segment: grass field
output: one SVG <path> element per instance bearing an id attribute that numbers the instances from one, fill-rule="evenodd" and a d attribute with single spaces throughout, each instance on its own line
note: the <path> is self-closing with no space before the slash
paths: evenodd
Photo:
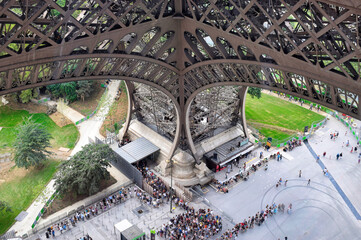
<path id="1" fill-rule="evenodd" d="M 261 99 L 252 98 L 248 94 L 246 100 L 246 115 L 247 123 L 254 126 L 261 134 L 267 137 L 271 137 L 277 140 L 282 140 L 295 134 L 297 131 L 302 132 L 307 124 L 309 127 L 312 123 L 322 121 L 325 117 L 321 115 L 299 106 L 276 97 L 263 93 Z"/>
<path id="2" fill-rule="evenodd" d="M 22 110 L 13 110 L 6 106 L 2 106 L 0 109 L 0 127 L 4 127 L 0 132 L 0 148 L 11 147 L 16 138 L 16 134 L 15 127 L 23 121 L 23 118 L 27 118 L 31 116 L 33 120 L 42 124 L 46 128 L 53 138 L 51 142 L 52 147 L 57 148 L 61 147 L 74 148 L 76 142 L 78 138 L 79 134 L 78 130 L 74 124 L 70 124 L 61 128 L 55 124 L 53 120 L 44 113 L 29 114 L 29 112 Z"/>
<path id="3" fill-rule="evenodd" d="M 25 170 L 16 168 L 11 168 L 11 174 L 17 175 L 24 175 L 21 177 L 17 177 L 7 182 L 0 184 L 0 200 L 6 201 L 11 207 L 13 212 L 0 212 L 0 235 L 4 233 L 11 226 L 14 221 L 16 216 L 23 210 L 25 210 L 30 206 L 33 201 L 43 190 L 45 185 L 49 182 L 53 175 L 56 171 L 56 168 L 60 162 L 53 160 L 48 160 L 43 169 L 39 170 L 32 168 L 24 174 L 18 173 L 20 172 L 24 173 Z"/>

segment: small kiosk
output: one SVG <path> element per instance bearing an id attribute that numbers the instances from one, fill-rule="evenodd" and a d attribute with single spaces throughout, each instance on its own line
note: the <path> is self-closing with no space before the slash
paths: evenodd
<path id="1" fill-rule="evenodd" d="M 135 225 L 131 224 L 126 218 L 125 220 L 123 220 L 114 225 L 114 230 L 116 234 L 116 239 L 125 240 L 145 240 L 146 238 L 145 233 Z"/>

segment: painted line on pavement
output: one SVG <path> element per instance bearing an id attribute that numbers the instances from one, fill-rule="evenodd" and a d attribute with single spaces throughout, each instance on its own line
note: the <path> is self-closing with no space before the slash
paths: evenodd
<path id="1" fill-rule="evenodd" d="M 329 171 L 328 175 L 328 179 L 329 178 L 331 182 L 339 193 L 357 220 L 361 220 L 361 216 L 360 215 L 354 206 L 346 195 L 333 177 Z M 310 145 L 306 139 L 304 142 L 307 147 L 315 159 L 317 159 L 317 155 L 313 149 Z M 325 169 L 325 166 L 321 160 L 318 160 L 317 162 L 320 166 L 323 169 L 321 170 Z"/>
<path id="2" fill-rule="evenodd" d="M 256 157 L 254 157 L 254 158 L 250 160 L 247 162 L 245 163 L 247 164 L 255 160 L 256 159 L 258 158 Z"/>

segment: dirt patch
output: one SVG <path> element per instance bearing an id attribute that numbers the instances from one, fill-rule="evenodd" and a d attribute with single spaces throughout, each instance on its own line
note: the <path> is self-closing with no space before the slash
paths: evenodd
<path id="1" fill-rule="evenodd" d="M 120 96 L 118 100 L 117 100 L 113 103 L 105 120 L 104 121 L 102 126 L 100 130 L 100 134 L 103 136 L 106 136 L 106 129 L 109 129 L 113 130 L 114 128 L 114 123 L 118 123 L 126 120 L 128 108 L 128 98 L 126 92 L 127 91 L 122 91 Z"/>
<path id="2" fill-rule="evenodd" d="M 23 177 L 30 171 L 23 168 L 16 168 L 15 166 L 15 162 L 11 161 L 10 162 L 0 163 L 0 185 L 4 182 L 8 182 Z"/>
<path id="3" fill-rule="evenodd" d="M 93 85 L 93 89 L 94 89 L 90 96 L 83 101 L 80 99 L 68 105 L 72 108 L 79 112 L 85 116 L 86 116 L 93 112 L 97 107 L 102 96 L 105 91 L 105 88 L 101 87 L 102 81 L 94 81 Z"/>
<path id="4" fill-rule="evenodd" d="M 62 127 L 72 123 L 69 119 L 59 112 L 56 112 L 48 116 L 60 127 Z"/>
<path id="5" fill-rule="evenodd" d="M 6 105 L 15 110 L 25 110 L 29 112 L 30 113 L 46 113 L 47 109 L 47 106 L 41 104 L 37 104 L 30 102 L 25 104 L 17 102 L 10 97 L 7 97 L 6 100 L 10 102 Z"/>
<path id="6" fill-rule="evenodd" d="M 294 134 L 298 134 L 300 132 L 296 130 L 293 130 L 277 126 L 271 125 L 255 122 L 253 122 L 249 121 L 248 123 L 252 126 L 256 128 L 265 128 L 281 131 L 287 134 L 291 134 L 290 135 Z"/>
<path id="7" fill-rule="evenodd" d="M 65 152 L 61 151 L 58 150 L 60 149 L 50 149 L 48 150 L 52 152 L 52 156 L 51 157 L 55 159 L 63 160 L 67 160 L 70 155 L 72 151 Z"/>
<path id="8" fill-rule="evenodd" d="M 90 196 L 86 195 L 77 195 L 72 192 L 67 194 L 61 198 L 60 197 L 56 198 L 48 208 L 42 217 L 43 218 L 45 219 L 52 214 L 69 206 Z M 99 192 L 112 185 L 117 182 L 112 176 L 109 180 L 105 180 L 101 181 L 100 186 L 100 190 Z"/>
<path id="9" fill-rule="evenodd" d="M 0 185 L 4 182 L 8 182 L 16 179 L 24 177 L 30 170 L 26 170 L 25 168 L 19 168 L 15 167 L 15 163 L 14 161 L 10 161 L 8 162 L 0 163 Z M 59 149 L 51 149 L 47 149 L 52 152 L 51 158 L 61 160 L 67 160 L 71 153 L 71 151 L 67 152 L 63 152 L 58 150 Z M 12 150 L 7 149 L 7 153 L 8 152 Z"/>

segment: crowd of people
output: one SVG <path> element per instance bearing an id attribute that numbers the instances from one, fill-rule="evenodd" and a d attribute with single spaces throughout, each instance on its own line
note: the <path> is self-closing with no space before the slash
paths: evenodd
<path id="1" fill-rule="evenodd" d="M 54 224 L 48 227 L 45 233 L 46 238 L 55 237 L 58 235 L 70 230 L 71 228 L 76 227 L 79 222 L 83 222 L 104 212 L 108 210 L 112 207 L 125 201 L 130 197 L 131 191 L 131 187 L 127 188 L 123 188 L 118 192 L 111 195 L 92 205 L 87 207 L 81 211 L 76 211 L 73 215 L 66 218 L 57 223 Z M 91 240 L 92 238 L 87 235 L 79 239 L 86 240 Z M 135 187 L 134 192 L 139 188 Z"/>
<path id="2" fill-rule="evenodd" d="M 200 209 L 197 211 L 192 207 L 185 208 L 186 212 L 181 214 L 177 215 L 170 219 L 169 224 L 164 224 L 161 229 L 159 229 L 157 233 L 159 237 L 172 240 L 189 240 L 208 239 L 213 236 L 219 233 L 222 229 L 222 219 L 219 215 L 215 215 L 211 209 Z"/>
<path id="3" fill-rule="evenodd" d="M 285 209 L 285 204 L 280 204 L 276 205 L 274 202 L 272 205 L 267 205 L 264 210 L 257 212 L 253 217 L 249 216 L 248 219 L 244 219 L 242 222 L 235 224 L 235 226 L 231 229 L 226 230 L 221 236 L 218 240 L 229 240 L 234 239 L 239 236 L 238 235 L 239 233 L 243 233 L 247 231 L 249 229 L 253 229 L 255 225 L 260 226 L 270 217 L 271 217 L 279 212 L 280 212 L 284 213 Z M 290 204 L 287 209 L 287 213 L 291 214 L 292 208 L 292 204 Z"/>
<path id="4" fill-rule="evenodd" d="M 140 189 L 139 188 L 136 194 L 137 196 L 143 203 L 157 208 L 161 204 L 167 202 L 167 204 L 170 200 L 174 202 L 175 206 L 183 206 L 189 204 L 176 196 L 175 190 L 174 189 L 171 195 L 170 188 L 165 184 L 163 180 L 147 167 L 145 165 L 141 166 L 137 166 L 138 170 L 142 173 L 143 177 L 148 185 L 152 188 L 152 193 L 148 193 Z"/>
<path id="5" fill-rule="evenodd" d="M 234 163 L 229 163 L 235 165 L 235 167 L 239 168 L 239 172 L 229 179 L 226 174 L 226 180 L 222 181 L 215 179 L 212 180 L 211 184 L 215 187 L 217 192 L 228 193 L 230 187 L 236 184 L 240 181 L 247 181 L 250 175 L 250 172 L 256 172 L 263 165 L 265 166 L 265 170 L 269 169 L 268 168 L 268 160 L 269 159 L 265 158 L 264 159 L 255 164 L 252 164 L 246 172 L 246 163 L 244 163 L 242 167 L 239 167 L 239 163 L 235 161 Z M 282 155 L 278 151 L 277 155 L 275 154 L 274 155 L 274 159 L 277 156 L 277 157 L 278 161 L 282 159 Z M 260 157 L 262 160 L 263 156 L 263 152 L 260 153 Z"/>
<path id="6" fill-rule="evenodd" d="M 300 146 L 302 145 L 302 141 L 300 140 L 295 139 L 287 141 L 287 146 L 285 146 L 283 150 L 284 152 L 291 151 L 296 147 Z"/>

